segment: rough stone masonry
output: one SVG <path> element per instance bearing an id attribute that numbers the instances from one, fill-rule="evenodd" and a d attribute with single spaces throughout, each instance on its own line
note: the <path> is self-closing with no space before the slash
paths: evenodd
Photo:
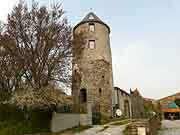
<path id="1" fill-rule="evenodd" d="M 74 33 L 79 33 L 83 31 L 86 36 L 86 44 L 82 45 L 84 49 L 83 49 L 81 57 L 77 60 L 77 56 L 79 56 L 78 52 L 74 51 L 73 67 L 75 67 L 79 72 L 79 80 L 75 79 L 77 78 L 77 73 L 73 73 L 73 84 L 72 91 L 73 99 L 75 104 L 81 106 L 81 104 L 90 103 L 92 103 L 93 110 L 91 111 L 95 111 L 100 113 L 108 117 L 112 117 L 112 93 L 113 89 L 112 60 L 111 55 L 110 40 L 109 36 L 110 30 L 109 26 L 100 20 L 95 14 L 91 12 L 79 23 L 75 26 L 74 31 Z M 73 72 L 77 72 L 76 70 L 73 70 Z"/>

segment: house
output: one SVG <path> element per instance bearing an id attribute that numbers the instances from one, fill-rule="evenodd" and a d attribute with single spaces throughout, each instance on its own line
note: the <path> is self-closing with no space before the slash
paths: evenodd
<path id="1" fill-rule="evenodd" d="M 115 114 L 117 109 L 120 109 L 122 111 L 122 115 L 126 118 L 130 118 L 132 114 L 131 113 L 131 105 L 130 94 L 126 92 L 127 91 L 121 89 L 117 87 L 114 87 L 113 96 L 113 108 L 114 116 L 118 116 Z"/>

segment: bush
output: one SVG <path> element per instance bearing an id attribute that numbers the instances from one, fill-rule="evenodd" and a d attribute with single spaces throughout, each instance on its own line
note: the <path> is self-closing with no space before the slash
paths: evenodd
<path id="1" fill-rule="evenodd" d="M 30 111 L 18 109 L 16 106 L 10 105 L 0 105 L 0 135 L 19 135 L 32 133 L 43 132 L 47 132 L 50 130 L 51 112 L 42 110 L 32 110 Z"/>

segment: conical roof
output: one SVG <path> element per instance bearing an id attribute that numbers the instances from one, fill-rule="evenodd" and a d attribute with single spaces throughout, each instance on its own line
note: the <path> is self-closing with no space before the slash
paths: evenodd
<path id="1" fill-rule="evenodd" d="M 105 25 L 108 29 L 110 33 L 110 27 L 100 19 L 97 15 L 92 12 L 88 13 L 82 20 L 82 21 L 77 24 L 74 28 L 74 30 L 80 25 L 86 23 L 92 23 L 90 22 L 94 23 L 93 22 L 99 23 Z"/>
<path id="2" fill-rule="evenodd" d="M 82 21 L 83 22 L 91 21 L 95 21 L 102 22 L 100 18 L 92 12 L 91 12 L 87 14 Z"/>

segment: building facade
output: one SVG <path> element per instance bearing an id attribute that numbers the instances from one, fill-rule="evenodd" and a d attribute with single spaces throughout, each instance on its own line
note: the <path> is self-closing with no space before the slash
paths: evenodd
<path id="1" fill-rule="evenodd" d="M 115 117 L 117 117 L 116 112 L 117 109 L 120 109 L 122 112 L 122 116 L 124 116 L 126 118 L 131 118 L 131 105 L 130 94 L 123 90 L 117 87 L 114 87 L 113 96 L 113 112 L 115 113 L 113 113 Z"/>
<path id="2" fill-rule="evenodd" d="M 73 71 L 72 94 L 74 103 L 81 108 L 82 105 L 91 104 L 92 106 L 92 113 L 96 114 L 99 113 L 107 117 L 112 117 L 112 100 L 113 82 L 112 67 L 112 63 L 110 43 L 110 36 L 109 38 L 110 31 L 110 27 L 105 23 L 98 18 L 94 13 L 90 12 L 85 18 L 74 27 L 74 34 L 83 33 L 85 38 L 85 44 L 81 44 L 83 49 L 81 53 L 81 57 L 77 58 L 79 56 L 78 51 L 74 51 L 73 62 Z"/>
<path id="3" fill-rule="evenodd" d="M 173 95 L 169 96 L 168 96 L 158 100 L 158 102 L 159 102 L 161 106 L 162 116 L 163 119 L 180 119 L 180 92 Z"/>
<path id="4" fill-rule="evenodd" d="M 134 119 L 138 119 L 145 118 L 145 111 L 144 104 L 144 100 L 137 88 L 133 91 L 131 91 L 130 96 L 131 100 L 131 104 L 132 118 Z"/>

